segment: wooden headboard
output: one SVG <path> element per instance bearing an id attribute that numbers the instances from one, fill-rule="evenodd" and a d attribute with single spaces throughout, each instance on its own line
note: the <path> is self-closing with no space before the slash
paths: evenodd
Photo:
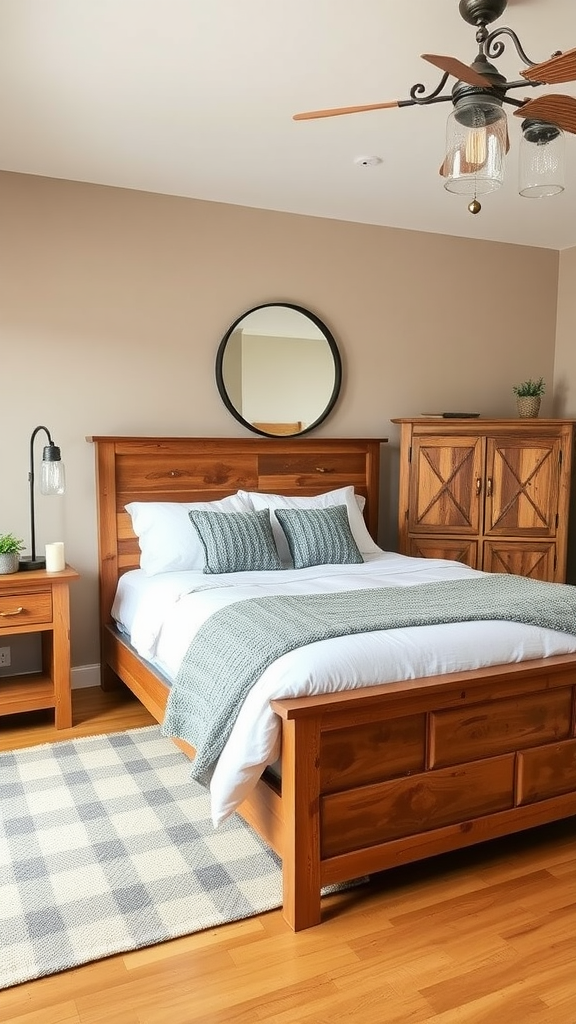
<path id="1" fill-rule="evenodd" d="M 138 567 L 140 551 L 125 505 L 131 501 L 210 501 L 235 493 L 239 489 L 297 495 L 312 495 L 350 484 L 366 498 L 365 517 L 370 534 L 377 540 L 380 448 L 385 439 L 352 439 L 270 438 L 132 437 L 92 436 L 86 439 L 95 444 L 98 516 L 100 613 L 102 627 L 110 622 L 110 612 L 119 576 L 127 570 Z"/>

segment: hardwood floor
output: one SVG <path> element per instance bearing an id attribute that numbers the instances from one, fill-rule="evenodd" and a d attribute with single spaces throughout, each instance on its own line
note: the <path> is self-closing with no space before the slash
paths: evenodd
<path id="1" fill-rule="evenodd" d="M 385 873 L 358 890 L 326 898 L 323 925 L 294 935 L 278 911 L 102 961 L 0 992 L 0 1021 L 15 1024 L 196 1024 L 426 1024 L 576 1024 L 576 818 L 517 836 Z M 56 733 L 50 713 L 40 712 L 0 719 L 0 750 L 152 724 L 150 715 L 124 690 L 104 693 L 97 690 L 74 691 L 74 728 Z"/>

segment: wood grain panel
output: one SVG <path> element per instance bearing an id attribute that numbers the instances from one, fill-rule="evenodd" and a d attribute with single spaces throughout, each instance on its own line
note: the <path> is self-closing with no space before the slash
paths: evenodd
<path id="1" fill-rule="evenodd" d="M 135 545 L 132 544 L 119 546 L 118 557 L 118 566 L 119 574 L 122 574 L 128 570 L 138 568 L 140 564 L 140 550 L 136 541 Z"/>
<path id="2" fill-rule="evenodd" d="M 374 844 L 430 830 L 509 808 L 513 805 L 513 793 L 515 756 L 511 754 L 470 763 L 456 768 L 446 768 L 322 797 L 322 857 L 330 857 Z"/>
<path id="3" fill-rule="evenodd" d="M 487 534 L 516 534 L 521 531 L 527 536 L 554 536 L 556 532 L 556 513 L 558 506 L 559 471 L 561 443 L 559 439 L 550 440 L 539 437 L 535 428 L 536 436 L 513 438 L 487 438 L 486 474 L 491 483 L 488 489 L 487 520 L 485 530 Z"/>
<path id="4" fill-rule="evenodd" d="M 329 793 L 375 782 L 379 779 L 388 779 L 425 769 L 426 716 L 422 714 L 398 719 L 371 723 L 362 726 L 323 733 L 320 757 L 320 788 L 323 793 Z"/>
<path id="5" fill-rule="evenodd" d="M 430 717 L 430 767 L 438 767 L 496 755 L 567 738 L 570 734 L 572 706 L 572 687 L 553 691 L 545 691 L 516 698 L 493 701 L 462 709 L 457 709 L 432 713 Z"/>
<path id="6" fill-rule="evenodd" d="M 482 476 L 482 446 L 480 440 L 467 437 L 452 437 L 448 443 L 444 438 L 432 437 L 414 438 L 411 461 L 412 467 L 409 501 L 409 529 L 415 532 L 465 534 L 475 534 L 479 531 L 481 504 L 481 491 L 476 489 Z"/>
<path id="7" fill-rule="evenodd" d="M 4 716 L 54 707 L 55 699 L 53 682 L 45 674 L 37 673 L 31 673 L 25 677 L 25 684 L 19 678 L 18 681 L 11 681 L 1 680 L 1 693 L 0 716 Z"/>
<path id="8" fill-rule="evenodd" d="M 127 491 L 118 491 L 117 496 L 118 505 L 117 510 L 119 517 L 123 514 L 126 505 L 129 501 L 182 502 L 212 501 L 219 500 L 231 494 L 236 493 L 237 487 L 209 488 L 196 489 L 188 487 L 183 487 L 172 490 L 164 490 L 160 489 L 152 491 L 142 490 L 135 495 Z"/>
<path id="9" fill-rule="evenodd" d="M 576 739 L 570 739 L 556 745 L 527 750 L 518 754 L 518 804 L 532 803 L 549 797 L 571 792 L 576 788 Z"/>
<path id="10" fill-rule="evenodd" d="M 545 542 L 535 541 L 529 542 L 510 539 L 500 541 L 488 540 L 484 541 L 483 548 L 484 553 L 482 564 L 484 571 L 519 575 L 543 581 L 550 581 L 554 579 L 556 555 L 556 542 Z"/>
<path id="11" fill-rule="evenodd" d="M 366 455 L 360 451 L 351 453 L 344 448 L 340 451 L 315 452 L 287 455 L 281 453 L 260 455 L 258 462 L 258 479 L 259 489 L 263 491 L 269 490 L 275 493 L 302 493 L 302 488 L 312 488 L 314 494 L 352 484 L 356 490 L 363 488 L 365 494 L 366 476 Z"/>
<path id="12" fill-rule="evenodd" d="M 125 455 L 117 465 L 117 492 L 123 494 L 136 495 L 140 492 L 152 495 L 170 490 L 173 502 L 179 500 L 178 494 L 193 491 L 204 494 L 207 489 L 223 494 L 242 489 L 254 489 L 257 483 L 257 454 L 223 453 L 216 459 L 211 455 L 181 453 L 160 453 L 148 461 L 145 470 L 137 456 Z"/>
<path id="13" fill-rule="evenodd" d="M 11 589 L 9 585 L 3 588 L 3 592 L 0 598 L 0 627 L 4 628 L 8 626 L 15 627 L 37 623 L 52 622 L 52 592 L 49 586 L 43 591 L 39 590 L 29 593 L 16 590 L 14 594 L 5 593 Z M 22 574 L 17 578 L 22 581 Z"/>
<path id="14" fill-rule="evenodd" d="M 450 538 L 436 537 L 432 538 L 410 537 L 408 543 L 408 554 L 413 557 L 421 557 L 447 559 L 461 562 L 473 568 L 477 566 L 478 556 L 478 542 L 464 538 Z"/>
<path id="15" fill-rule="evenodd" d="M 118 643 L 119 635 L 117 630 L 111 626 L 105 626 L 102 631 L 102 648 L 103 664 L 108 666 L 132 691 L 158 722 L 163 720 L 168 693 L 168 685 L 159 677 L 150 678 L 148 668 L 145 661 L 130 647 L 123 643 Z"/>

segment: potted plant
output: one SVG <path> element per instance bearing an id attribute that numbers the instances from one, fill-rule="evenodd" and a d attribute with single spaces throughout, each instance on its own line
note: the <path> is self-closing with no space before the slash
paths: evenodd
<path id="1" fill-rule="evenodd" d="M 18 573 L 19 563 L 19 553 L 25 546 L 23 541 L 17 538 L 10 532 L 5 534 L 0 534 L 0 574 Z"/>
<path id="2" fill-rule="evenodd" d="M 541 398 L 545 391 L 545 383 L 542 376 L 537 380 L 529 379 L 513 387 L 512 389 L 517 398 L 517 406 L 519 418 L 533 418 L 538 416 L 541 402 Z"/>

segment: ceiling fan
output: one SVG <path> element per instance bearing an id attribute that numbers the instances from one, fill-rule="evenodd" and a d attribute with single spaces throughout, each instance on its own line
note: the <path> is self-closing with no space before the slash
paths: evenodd
<path id="1" fill-rule="evenodd" d="M 476 195 L 497 189 L 503 180 L 505 157 L 509 149 L 508 127 L 503 104 L 515 106 L 514 114 L 522 120 L 522 142 L 525 155 L 521 155 L 521 194 L 540 197 L 556 194 L 561 190 L 563 132 L 576 134 L 576 97 L 559 93 L 550 93 L 534 98 L 517 99 L 507 94 L 513 90 L 576 81 L 576 48 L 563 52 L 557 51 L 547 60 L 537 63 L 527 57 L 516 33 L 508 27 L 499 27 L 490 32 L 487 26 L 502 16 L 507 6 L 507 0 L 459 0 L 459 13 L 465 21 L 476 27 L 477 56 L 471 64 L 466 64 L 455 57 L 423 53 L 422 58 L 441 70 L 442 77 L 437 87 L 427 94 L 425 85 L 417 83 L 410 90 L 410 98 L 364 105 L 303 112 L 292 116 L 297 121 L 397 107 L 416 106 L 451 101 L 453 106 L 447 128 L 447 154 L 439 170 L 449 191 L 474 196 L 467 209 L 476 214 L 481 208 Z M 491 61 L 501 56 L 505 48 L 501 36 L 510 37 L 519 57 L 526 66 L 518 80 L 507 81 Z M 457 79 L 450 92 L 442 93 L 450 76 Z"/>

